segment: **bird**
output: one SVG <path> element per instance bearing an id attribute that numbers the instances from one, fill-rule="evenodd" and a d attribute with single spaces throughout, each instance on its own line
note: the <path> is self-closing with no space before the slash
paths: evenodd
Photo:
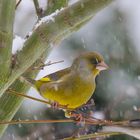
<path id="1" fill-rule="evenodd" d="M 51 74 L 43 77 L 43 78 L 34 81 L 33 84 L 36 89 L 40 94 L 43 98 L 47 99 L 53 102 L 56 102 L 61 105 L 66 106 L 69 108 L 74 109 L 86 104 L 93 94 L 95 90 L 96 86 L 95 78 L 99 75 L 100 72 L 109 68 L 107 64 L 105 63 L 103 58 L 101 54 L 97 53 L 98 52 L 88 51 L 90 52 L 85 52 L 76 57 L 73 61 L 72 65 L 69 67 Z"/>

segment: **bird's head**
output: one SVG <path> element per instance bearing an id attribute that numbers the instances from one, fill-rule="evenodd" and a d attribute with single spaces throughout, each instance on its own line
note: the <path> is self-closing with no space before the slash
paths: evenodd
<path id="1" fill-rule="evenodd" d="M 78 65 L 76 66 L 80 67 L 80 69 L 84 68 L 85 69 L 86 67 L 92 71 L 94 76 L 98 75 L 100 72 L 101 71 L 105 70 L 109 68 L 107 64 L 105 63 L 103 58 L 99 53 L 95 52 L 83 52 L 85 53 L 78 55 L 80 56 L 76 58 L 74 62 L 74 65 Z"/>

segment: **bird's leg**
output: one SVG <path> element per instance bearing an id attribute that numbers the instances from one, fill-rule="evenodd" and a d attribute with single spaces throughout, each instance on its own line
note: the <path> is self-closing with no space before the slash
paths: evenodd
<path id="1" fill-rule="evenodd" d="M 91 116 L 91 112 L 93 112 L 93 107 L 95 107 L 94 100 L 92 99 L 89 101 L 85 104 L 84 104 L 81 106 L 75 109 L 75 111 L 77 114 L 81 114 L 84 118 L 93 118 Z"/>
<path id="2" fill-rule="evenodd" d="M 53 110 L 58 109 L 58 110 L 63 109 L 68 109 L 68 105 L 62 105 L 58 103 L 60 102 L 54 101 L 50 101 L 50 105 Z"/>
<path id="3" fill-rule="evenodd" d="M 82 114 L 72 113 L 71 112 L 71 117 L 77 119 L 75 120 L 80 122 L 84 119 L 83 118 Z"/>
<path id="4" fill-rule="evenodd" d="M 54 101 L 52 102 L 51 103 L 51 107 L 53 110 L 60 109 L 59 106 L 60 106 L 58 102 Z"/>
<path id="5" fill-rule="evenodd" d="M 69 118 L 73 118 L 79 123 L 80 121 L 80 123 L 84 120 L 88 118 L 92 118 L 88 115 L 86 115 L 90 113 L 87 113 L 83 112 L 87 110 L 89 110 L 87 111 L 92 110 L 90 108 L 94 106 L 95 106 L 94 100 L 92 98 L 90 101 L 83 105 L 79 107 L 74 110 L 66 111 L 65 113 L 65 117 Z"/>

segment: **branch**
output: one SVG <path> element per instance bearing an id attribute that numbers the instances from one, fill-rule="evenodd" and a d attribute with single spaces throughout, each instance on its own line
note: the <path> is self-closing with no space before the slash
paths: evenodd
<path id="1" fill-rule="evenodd" d="M 1 89 L 7 80 L 10 73 L 11 56 L 12 45 L 13 33 L 13 25 L 15 9 L 16 1 L 14 0 L 0 0 L 0 87 Z"/>
<path id="2" fill-rule="evenodd" d="M 124 127 L 130 127 L 130 120 L 118 121 L 102 120 L 95 119 L 91 117 L 87 118 L 83 118 L 83 121 L 79 120 L 70 119 L 56 120 L 18 120 L 6 121 L 2 121 L 1 120 L 0 125 L 7 124 L 22 124 L 37 123 L 59 123 L 64 122 L 79 123 L 91 125 L 95 125 L 106 126 L 104 127 L 108 126 L 111 127 L 111 126 L 115 127 L 113 126 Z"/>
<path id="3" fill-rule="evenodd" d="M 81 135 L 77 137 L 70 137 L 62 139 L 64 140 L 83 140 L 97 138 L 103 138 L 115 135 L 119 135 L 124 133 L 118 132 L 95 132 L 97 133 L 89 134 Z"/>
<path id="4" fill-rule="evenodd" d="M 51 105 L 53 104 L 49 101 L 44 100 L 40 99 L 30 96 L 26 95 L 23 93 L 19 93 L 11 89 L 8 89 L 7 93 L 15 95 L 21 97 L 27 98 L 38 102 L 43 103 L 47 105 Z M 62 105 L 58 105 L 59 108 L 62 109 L 72 110 L 72 108 L 67 108 L 67 106 Z"/>
<path id="5" fill-rule="evenodd" d="M 45 68 L 43 67 L 49 66 L 55 64 L 64 62 L 64 60 L 59 60 L 61 61 L 57 61 L 53 62 L 49 61 L 48 63 L 44 64 L 43 63 L 37 67 L 34 67 L 30 70 L 41 70 Z"/>
<path id="6" fill-rule="evenodd" d="M 138 128 L 133 127 L 129 127 L 115 126 L 104 126 L 102 131 L 105 132 L 114 132 L 123 133 L 136 138 L 139 139 L 140 139 L 140 128 L 136 127 Z"/>
<path id="7" fill-rule="evenodd" d="M 68 0 L 48 0 L 47 3 L 47 10 L 43 13 L 46 15 L 48 15 L 54 12 L 58 9 L 62 9 L 60 8 L 68 6 Z"/>
<path id="8" fill-rule="evenodd" d="M 39 6 L 38 0 L 33 0 L 35 9 L 36 10 L 36 14 L 37 14 L 39 20 L 42 16 L 42 12 L 43 12 L 41 8 Z"/>
<path id="9" fill-rule="evenodd" d="M 7 120 L 11 120 L 20 107 L 22 103 L 24 98 L 16 96 L 11 95 L 6 92 L 5 92 L 3 96 L 0 99 L 0 110 L 3 110 L 1 111 L 0 112 L 0 120 L 2 121 Z M 12 84 L 11 88 L 16 91 L 20 93 L 23 92 L 23 93 L 27 93 L 28 89 L 29 91 L 30 86 L 26 84 L 26 85 L 18 79 Z M 28 77 L 35 78 L 35 77 L 38 72 L 39 71 L 35 71 L 33 70 L 31 71 L 26 71 L 28 72 L 24 73 L 24 76 Z M 0 138 L 6 129 L 8 125 L 1 125 L 0 128 Z M 46 53 L 45 52 L 42 56 L 42 61 L 44 61 L 46 57 Z M 40 65 L 40 61 L 37 61 L 33 66 L 33 67 L 36 66 Z"/>
<path id="10" fill-rule="evenodd" d="M 11 125 L 20 124 L 32 124 L 35 123 L 33 124 L 42 123 L 47 123 L 45 124 L 54 123 L 77 123 L 73 120 L 69 119 L 65 119 L 61 120 L 19 120 L 5 121 L 0 122 L 0 125 L 7 124 Z"/>
<path id="11" fill-rule="evenodd" d="M 18 0 L 18 3 L 17 1 L 15 9 L 17 9 L 17 8 L 20 4 L 22 0 Z"/>

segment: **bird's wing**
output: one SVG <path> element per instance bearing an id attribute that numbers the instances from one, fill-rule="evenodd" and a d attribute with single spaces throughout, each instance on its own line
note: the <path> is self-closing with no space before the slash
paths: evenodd
<path id="1" fill-rule="evenodd" d="M 41 85 L 45 83 L 58 81 L 58 80 L 69 73 L 71 69 L 69 68 L 71 67 L 64 69 L 53 73 L 49 75 L 45 76 L 44 77 L 40 79 L 35 82 L 35 87 L 36 85 L 37 89 L 39 89 Z"/>
<path id="2" fill-rule="evenodd" d="M 63 76 L 68 74 L 70 71 L 71 70 L 70 67 L 65 69 L 64 69 L 53 73 L 42 78 L 49 78 L 51 82 L 52 81 L 56 81 L 63 77 Z"/>
<path id="3" fill-rule="evenodd" d="M 66 74 L 62 76 L 62 77 L 57 80 L 53 81 L 52 80 L 48 82 L 44 82 L 40 83 L 40 85 L 38 89 L 43 96 L 54 100 L 54 98 L 58 97 L 58 98 L 64 95 L 65 92 L 66 94 L 66 89 L 69 94 L 68 90 L 69 92 L 70 90 L 72 94 L 73 86 L 74 85 L 70 83 L 74 83 L 73 78 L 74 77 L 70 75 L 72 74 L 70 73 L 67 74 L 66 72 Z"/>

